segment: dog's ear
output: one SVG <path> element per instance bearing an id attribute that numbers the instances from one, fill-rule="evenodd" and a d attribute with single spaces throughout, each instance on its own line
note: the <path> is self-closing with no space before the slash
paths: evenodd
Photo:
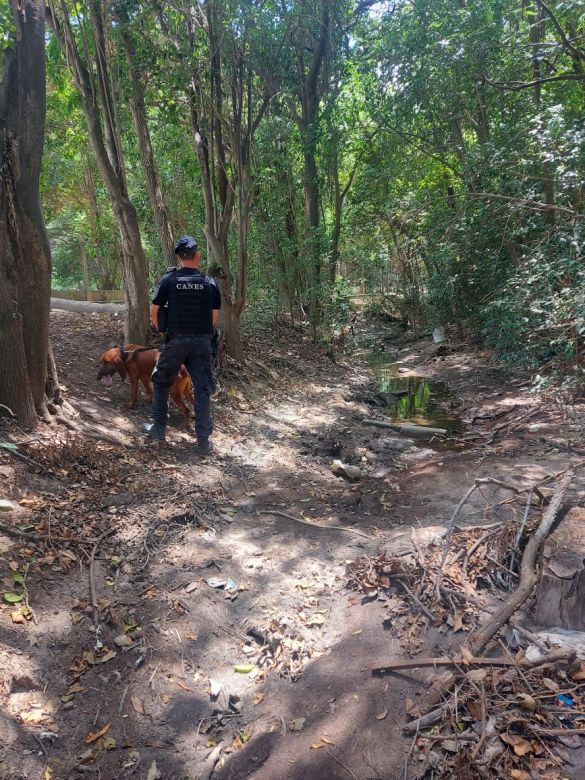
<path id="1" fill-rule="evenodd" d="M 123 357 L 123 348 L 117 348 L 115 352 L 115 356 L 113 361 L 119 374 L 124 381 L 127 376 L 127 372 Z"/>

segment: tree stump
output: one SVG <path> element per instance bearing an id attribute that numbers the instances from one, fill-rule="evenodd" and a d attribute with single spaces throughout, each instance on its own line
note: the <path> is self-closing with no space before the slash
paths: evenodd
<path id="1" fill-rule="evenodd" d="M 585 630 L 585 508 L 576 507 L 570 510 L 554 532 L 549 537 L 544 545 L 542 573 L 538 589 L 535 618 L 536 623 L 545 627 L 558 627 L 580 631 Z"/>

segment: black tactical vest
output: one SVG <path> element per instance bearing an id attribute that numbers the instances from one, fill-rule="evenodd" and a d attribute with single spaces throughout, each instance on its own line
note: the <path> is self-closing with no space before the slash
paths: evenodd
<path id="1" fill-rule="evenodd" d="M 215 281 L 198 269 L 180 268 L 168 275 L 168 332 L 171 337 L 178 334 L 185 335 L 212 335 L 212 313 Z"/>

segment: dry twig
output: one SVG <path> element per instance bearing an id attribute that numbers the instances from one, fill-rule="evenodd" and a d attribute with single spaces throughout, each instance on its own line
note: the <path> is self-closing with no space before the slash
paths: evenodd
<path id="1" fill-rule="evenodd" d="M 371 536 L 359 530 L 354 528 L 336 525 L 321 525 L 304 519 L 298 518 L 278 510 L 260 510 L 259 515 L 271 515 L 279 517 L 303 524 L 315 529 L 328 531 L 331 530 L 341 531 L 361 536 L 368 539 L 372 539 Z"/>

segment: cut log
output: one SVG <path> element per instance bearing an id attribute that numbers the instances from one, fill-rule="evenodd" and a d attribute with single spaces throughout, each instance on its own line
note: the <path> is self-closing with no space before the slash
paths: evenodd
<path id="1" fill-rule="evenodd" d="M 414 438 L 425 439 L 430 439 L 436 436 L 447 436 L 447 430 L 442 428 L 437 428 L 417 425 L 413 423 L 395 423 L 374 419 L 364 419 L 363 424 L 369 426 L 394 430 L 403 435 Z"/>
<path id="2" fill-rule="evenodd" d="M 51 298 L 50 302 L 52 310 L 58 309 L 68 311 L 84 313 L 106 313 L 123 315 L 127 309 L 126 304 L 106 303 L 79 301 L 65 299 Z"/>
<path id="3" fill-rule="evenodd" d="M 558 627 L 578 631 L 585 631 L 585 508 L 577 507 L 571 509 L 548 539 L 544 547 L 542 572 L 538 588 L 535 616 L 535 623 L 545 627 Z"/>

